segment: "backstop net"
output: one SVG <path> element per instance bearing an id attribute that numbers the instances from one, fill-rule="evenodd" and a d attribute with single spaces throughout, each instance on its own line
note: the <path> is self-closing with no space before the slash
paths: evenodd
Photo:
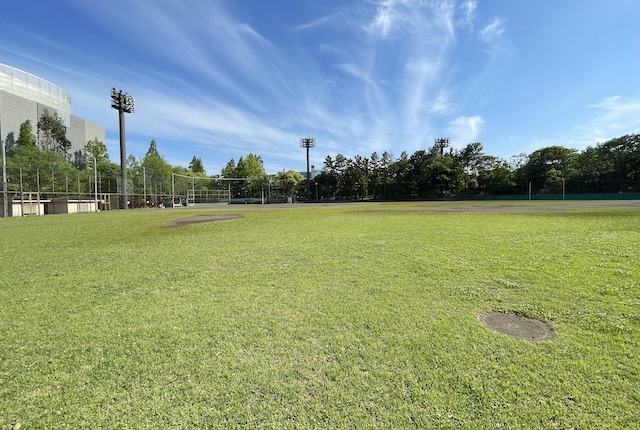
<path id="1" fill-rule="evenodd" d="M 189 176 L 172 173 L 172 192 L 174 205 L 193 206 L 218 204 L 223 203 L 230 203 L 238 190 L 245 190 L 246 186 L 242 186 L 248 181 L 244 178 L 222 178 L 200 177 Z"/>

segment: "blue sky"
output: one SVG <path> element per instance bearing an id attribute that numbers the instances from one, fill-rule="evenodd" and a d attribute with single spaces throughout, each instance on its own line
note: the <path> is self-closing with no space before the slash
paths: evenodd
<path id="1" fill-rule="evenodd" d="M 262 156 L 267 172 L 306 169 L 306 155 L 298 140 L 307 135 L 317 138 L 317 147 L 311 150 L 311 163 L 320 168 L 326 155 L 367 156 L 374 152 L 409 153 L 432 146 L 435 137 L 450 137 L 455 149 L 479 140 L 488 154 L 506 158 L 555 144 L 580 149 L 627 133 L 640 133 L 640 3 L 636 0 L 566 0 L 562 1 L 444 0 L 24 0 L 2 4 L 0 62 L 33 73 L 63 88 L 72 98 L 72 114 L 104 125 L 111 160 L 119 162 L 118 113 L 110 107 L 110 88 L 120 88 L 136 98 L 136 112 L 126 116 L 127 152 L 141 158 L 154 137 L 160 153 L 171 164 L 187 167 L 194 155 L 201 157 L 208 174 L 218 174 L 229 159 L 252 153 Z"/>

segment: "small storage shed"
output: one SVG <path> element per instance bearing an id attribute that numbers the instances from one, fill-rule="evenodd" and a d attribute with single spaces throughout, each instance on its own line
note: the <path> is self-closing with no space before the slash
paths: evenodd
<path id="1" fill-rule="evenodd" d="M 25 193 L 20 197 L 18 196 L 8 197 L 7 202 L 7 217 L 18 217 L 34 215 L 45 215 L 45 205 L 51 201 L 47 200 L 41 200 L 34 194 L 38 193 Z M 0 197 L 0 217 L 5 217 L 4 209 L 5 207 L 3 197 Z"/>
<path id="2" fill-rule="evenodd" d="M 48 209 L 47 213 L 52 214 L 77 213 L 95 212 L 97 211 L 95 198 L 78 196 L 72 197 L 61 196 L 53 199 L 48 203 Z"/>

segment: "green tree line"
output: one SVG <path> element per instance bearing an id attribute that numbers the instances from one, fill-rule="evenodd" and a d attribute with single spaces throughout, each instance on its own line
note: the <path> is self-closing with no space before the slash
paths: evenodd
<path id="1" fill-rule="evenodd" d="M 357 156 L 348 158 L 341 154 L 326 157 L 321 174 L 313 178 L 320 197 L 331 199 L 352 199 L 365 198 L 382 199 L 437 198 L 452 195 L 466 195 L 470 196 L 524 194 L 530 191 L 536 194 L 569 193 L 603 193 L 640 192 L 640 135 L 634 134 L 616 138 L 579 151 L 561 146 L 552 146 L 539 149 L 530 154 L 519 154 L 509 160 L 486 154 L 481 143 L 471 143 L 459 150 L 450 149 L 446 151 L 438 144 L 426 150 L 418 150 L 410 156 L 404 151 L 398 158 L 387 152 L 380 155 L 376 152 L 367 157 Z"/>
<path id="2" fill-rule="evenodd" d="M 525 194 L 530 191 L 535 194 L 568 193 L 603 193 L 640 192 L 640 134 L 630 134 L 588 147 L 581 151 L 560 146 L 545 147 L 528 154 L 518 154 L 509 160 L 486 154 L 481 142 L 470 143 L 461 149 L 447 148 L 441 144 L 409 154 L 403 151 L 398 158 L 388 152 L 348 158 L 342 154 L 326 156 L 321 173 L 312 179 L 312 197 L 322 199 L 386 199 L 439 198 L 455 195 L 471 196 Z M 11 132 L 5 140 L 7 157 L 9 191 L 28 191 L 59 192 L 71 190 L 80 193 L 95 193 L 94 179 L 98 179 L 97 189 L 101 193 L 119 193 L 120 166 L 110 161 L 105 144 L 96 138 L 87 142 L 84 148 L 72 154 L 62 119 L 45 111 L 34 129 L 29 120 L 22 123 L 17 140 Z M 132 195 L 162 195 L 181 194 L 187 189 L 201 190 L 230 189 L 232 197 L 258 197 L 268 189 L 269 196 L 305 195 L 306 179 L 299 173 L 291 170 L 269 175 L 265 172 L 262 157 L 251 153 L 229 161 L 218 175 L 207 176 L 201 158 L 194 155 L 188 167 L 171 166 L 160 153 L 153 138 L 145 155 L 138 158 L 132 155 L 127 158 L 128 192 Z M 219 178 L 244 178 L 244 181 L 226 182 Z"/>

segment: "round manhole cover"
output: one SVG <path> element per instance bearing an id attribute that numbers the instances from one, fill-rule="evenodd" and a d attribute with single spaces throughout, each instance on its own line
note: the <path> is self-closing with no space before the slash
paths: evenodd
<path id="1" fill-rule="evenodd" d="M 493 330 L 513 337 L 530 341 L 541 341 L 553 338 L 553 330 L 545 323 L 538 320 L 522 317 L 514 314 L 503 312 L 491 312 L 480 316 L 480 320 L 487 326 Z"/>

